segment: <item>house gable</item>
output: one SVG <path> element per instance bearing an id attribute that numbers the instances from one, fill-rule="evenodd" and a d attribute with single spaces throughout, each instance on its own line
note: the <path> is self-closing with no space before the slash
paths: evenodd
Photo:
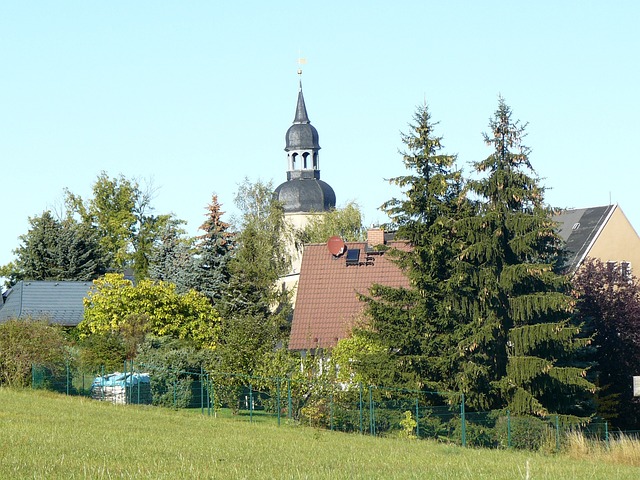
<path id="1" fill-rule="evenodd" d="M 359 294 L 368 294 L 370 286 L 377 283 L 393 287 L 409 287 L 409 280 L 384 252 L 372 252 L 371 246 L 364 242 L 348 243 L 348 252 L 340 256 L 335 256 L 330 253 L 326 244 L 308 244 L 304 249 L 289 345 L 290 350 L 311 350 L 331 348 L 340 340 L 348 336 L 354 324 L 363 313 L 364 304 L 359 298 Z M 406 243 L 394 242 L 388 246 L 402 248 L 406 248 Z M 358 258 L 352 252 L 357 250 L 361 251 Z"/>
<path id="2" fill-rule="evenodd" d="M 628 262 L 640 268 L 640 239 L 620 207 L 616 205 L 610 205 L 590 208 L 565 210 L 555 216 L 554 220 L 558 223 L 558 233 L 564 241 L 567 254 L 563 268 L 569 273 L 574 273 L 586 258 L 598 259 L 604 262 Z"/>

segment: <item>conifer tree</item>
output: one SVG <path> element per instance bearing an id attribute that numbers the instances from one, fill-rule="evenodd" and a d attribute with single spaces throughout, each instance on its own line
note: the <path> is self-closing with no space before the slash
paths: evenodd
<path id="1" fill-rule="evenodd" d="M 234 251 L 234 234 L 229 231 L 230 225 L 222 220 L 223 213 L 217 195 L 213 195 L 211 203 L 207 207 L 206 219 L 200 228 L 204 233 L 197 238 L 196 251 L 198 255 L 196 262 L 196 275 L 194 287 L 209 298 L 215 306 L 222 300 L 226 301 L 226 297 L 229 293 L 229 287 L 230 275 L 229 264 Z"/>
<path id="2" fill-rule="evenodd" d="M 392 250 L 388 252 L 409 277 L 411 284 L 409 289 L 374 285 L 366 298 L 369 321 L 367 326 L 354 332 L 378 347 L 358 359 L 357 369 L 374 382 L 408 388 L 448 389 L 450 359 L 448 355 L 455 341 L 451 335 L 453 318 L 447 306 L 445 286 L 451 270 L 456 247 L 454 232 L 455 220 L 468 203 L 461 197 L 462 189 L 461 173 L 454 168 L 456 157 L 442 153 L 442 138 L 435 134 L 436 123 L 432 121 L 426 104 L 417 108 L 408 134 L 401 134 L 406 151 L 400 152 L 409 174 L 391 179 L 391 183 L 403 188 L 404 198 L 392 198 L 381 207 L 392 220 L 391 229 L 397 229 L 396 239 L 407 240 L 409 248 Z"/>
<path id="3" fill-rule="evenodd" d="M 576 365 L 575 354 L 588 340 L 578 337 L 579 327 L 570 323 L 569 317 L 574 302 L 568 294 L 567 280 L 553 271 L 560 254 L 560 245 L 549 208 L 544 205 L 544 192 L 529 161 L 529 148 L 522 144 L 526 126 L 512 119 L 512 111 L 500 96 L 498 108 L 490 122 L 490 134 L 484 134 L 485 143 L 494 150 L 485 160 L 475 163 L 474 167 L 480 178 L 469 183 L 469 192 L 479 199 L 477 212 L 459 223 L 459 231 L 466 243 L 456 264 L 456 272 L 450 283 L 460 294 L 456 307 L 466 320 L 457 327 L 461 339 L 456 379 L 459 389 L 466 395 L 470 405 L 482 409 L 507 407 L 513 414 L 569 414 L 583 417 L 590 414 L 585 392 L 594 388 L 585 378 L 585 367 Z"/>

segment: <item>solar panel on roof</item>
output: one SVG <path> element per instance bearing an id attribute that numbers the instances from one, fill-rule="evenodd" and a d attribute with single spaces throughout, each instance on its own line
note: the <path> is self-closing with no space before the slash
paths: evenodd
<path id="1" fill-rule="evenodd" d="M 347 266 L 352 265 L 358 265 L 359 263 L 360 249 L 349 249 L 347 252 L 346 260 L 346 264 Z"/>

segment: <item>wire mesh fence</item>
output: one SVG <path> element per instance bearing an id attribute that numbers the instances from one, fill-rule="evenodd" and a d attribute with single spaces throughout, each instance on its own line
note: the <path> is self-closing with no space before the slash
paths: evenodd
<path id="1" fill-rule="evenodd" d="M 591 422 L 583 425 L 567 424 L 558 415 L 544 418 L 511 415 L 509 411 L 466 411 L 464 395 L 452 392 L 428 392 L 369 385 L 331 382 L 316 378 L 302 379 L 261 377 L 229 373 L 182 370 L 153 365 L 124 362 L 122 372 L 85 371 L 67 365 L 64 371 L 54 372 L 34 365 L 32 369 L 32 387 L 56 391 L 68 395 L 80 395 L 119 404 L 143 404 L 198 411 L 203 415 L 227 417 L 250 422 L 272 422 L 278 424 L 300 424 L 338 431 L 371 435 L 430 439 L 474 447 L 540 449 L 543 445 L 559 451 L 568 432 L 578 431 L 587 438 L 609 442 L 612 435 L 606 422 Z M 623 432 L 635 438 L 640 437 L 640 432 Z M 614 437 L 622 432 L 614 432 Z"/>

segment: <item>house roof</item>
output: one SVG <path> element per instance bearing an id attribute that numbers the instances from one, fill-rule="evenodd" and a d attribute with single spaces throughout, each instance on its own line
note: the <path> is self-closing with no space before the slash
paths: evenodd
<path id="1" fill-rule="evenodd" d="M 616 205 L 603 206 L 579 209 L 567 209 L 554 216 L 554 220 L 558 223 L 558 233 L 565 243 L 567 254 L 564 264 L 564 268 L 569 272 L 574 272 L 582 262 L 589 252 L 595 241 L 615 209 Z"/>
<path id="2" fill-rule="evenodd" d="M 13 318 L 47 318 L 50 322 L 66 326 L 76 326 L 82 321 L 84 313 L 83 299 L 91 288 L 93 282 L 51 281 L 20 281 L 4 294 L 4 304 L 0 306 L 0 323 Z"/>
<path id="3" fill-rule="evenodd" d="M 369 248 L 365 242 L 348 243 L 348 253 L 337 257 L 332 255 L 325 244 L 310 244 L 305 246 L 303 255 L 289 345 L 290 350 L 310 350 L 335 346 L 339 340 L 346 337 L 363 309 L 364 303 L 358 299 L 358 294 L 367 294 L 370 287 L 376 283 L 394 287 L 409 287 L 409 281 L 399 268 L 382 252 L 368 252 Z M 388 246 L 401 248 L 406 247 L 406 243 L 392 242 Z M 354 251 L 360 249 L 359 258 L 355 259 Z"/>

